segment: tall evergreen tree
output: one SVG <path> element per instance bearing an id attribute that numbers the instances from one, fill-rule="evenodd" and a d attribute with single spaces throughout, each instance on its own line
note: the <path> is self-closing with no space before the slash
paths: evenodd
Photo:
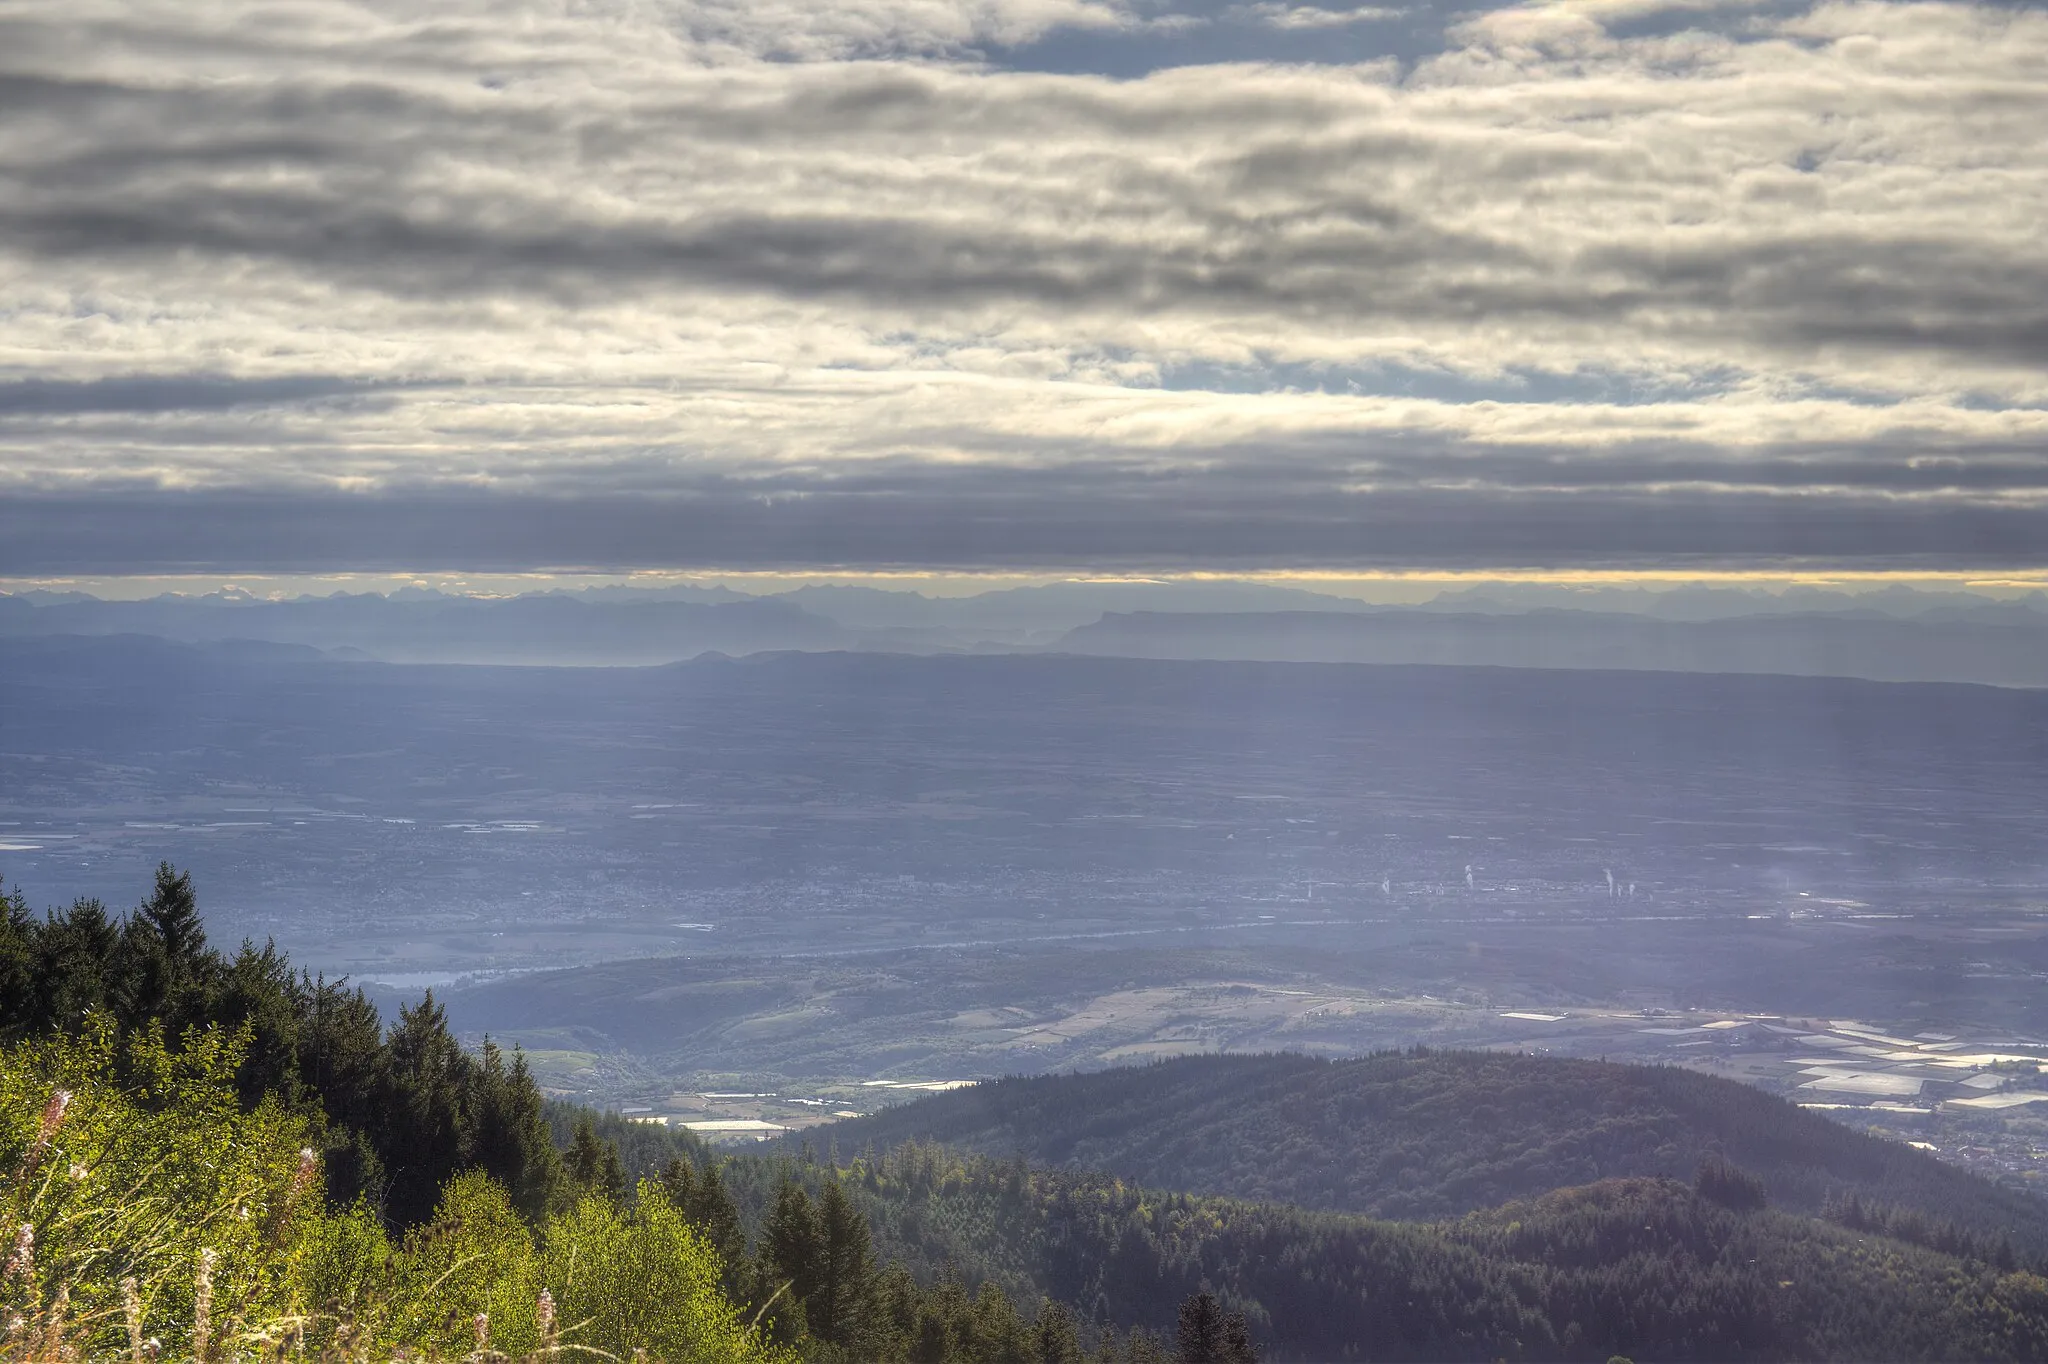
<path id="1" fill-rule="evenodd" d="M 209 1020 L 231 1028 L 247 1027 L 250 1032 L 249 1046 L 237 1075 L 243 1103 L 252 1105 L 267 1093 L 290 1105 L 317 1103 L 320 1096 L 306 1087 L 301 1070 L 300 1039 L 307 1002 L 286 958 L 268 941 L 260 950 L 246 941 L 232 961 L 212 976 L 205 1013 Z"/>
<path id="2" fill-rule="evenodd" d="M 178 967 L 191 971 L 206 950 L 206 938 L 190 874 L 177 871 L 168 861 L 158 864 L 152 895 L 138 908 L 138 914 L 160 944 L 168 960 Z"/>
<path id="3" fill-rule="evenodd" d="M 1224 1330 L 1224 1364 L 1260 1364 L 1260 1357 L 1251 1337 L 1248 1323 L 1244 1314 L 1240 1312 L 1231 1314 L 1226 1318 Z"/>
<path id="4" fill-rule="evenodd" d="M 808 1329 L 808 1307 L 820 1284 L 823 1271 L 823 1239 L 813 1203 L 801 1185 L 786 1176 L 777 1188 L 775 1201 L 762 1228 L 759 1252 L 759 1301 L 775 1300 L 769 1314 L 778 1323 L 777 1338 L 794 1340 Z"/>
<path id="5" fill-rule="evenodd" d="M 692 1201 L 684 1210 L 687 1217 L 700 1228 L 723 1262 L 727 1293 L 737 1299 L 745 1296 L 747 1273 L 747 1243 L 745 1230 L 737 1207 L 727 1187 L 717 1163 L 707 1164 L 698 1176 Z"/>
<path id="6" fill-rule="evenodd" d="M 580 1118 L 564 1161 L 567 1173 L 580 1193 L 594 1193 L 617 1201 L 624 1198 L 625 1180 L 617 1148 L 614 1144 L 599 1137 L 589 1115 Z"/>
<path id="7" fill-rule="evenodd" d="M 413 1225 L 430 1217 L 443 1184 L 465 1164 L 466 1095 L 472 1065 L 448 1029 L 445 1012 L 428 991 L 421 1004 L 401 1009 L 399 1025 L 388 1036 L 389 1068 L 386 1077 L 388 1119 L 374 1133 L 387 1181 L 386 1215 L 401 1226 Z"/>
<path id="8" fill-rule="evenodd" d="M 1223 1313 L 1212 1293 L 1202 1291 L 1186 1299 L 1179 1308 L 1176 1337 L 1178 1364 L 1226 1364 L 1225 1322 Z"/>
<path id="9" fill-rule="evenodd" d="M 974 1358 L 978 1364 L 1029 1364 L 1031 1353 L 1031 1339 L 1008 1294 L 995 1281 L 985 1281 L 976 1293 L 971 1319 Z"/>
<path id="10" fill-rule="evenodd" d="M 1034 1364 L 1082 1364 L 1083 1356 L 1073 1315 L 1065 1306 L 1049 1298 L 1041 1301 L 1033 1328 Z"/>
<path id="11" fill-rule="evenodd" d="M 37 946 L 38 936 L 27 901 L 19 892 L 0 892 L 0 1041 L 13 1041 L 39 1027 L 32 996 L 38 981 Z"/>
<path id="12" fill-rule="evenodd" d="M 120 992 L 115 963 L 123 932 L 97 899 L 79 899 L 65 912 L 48 914 L 36 939 L 29 996 L 25 1001 L 34 1030 L 77 1031 L 90 1009 L 107 1007 Z"/>
<path id="13" fill-rule="evenodd" d="M 677 1156 L 671 1158 L 661 1172 L 659 1180 L 670 1203 L 687 1217 L 691 1217 L 697 1196 L 697 1176 L 695 1166 L 687 1158 Z"/>
<path id="14" fill-rule="evenodd" d="M 219 961 L 208 953 L 191 878 L 163 861 L 156 870 L 153 892 L 122 924 L 112 976 L 111 1002 L 124 1029 L 132 1030 L 160 1023 L 168 1037 L 175 1039 L 189 1026 L 204 1021 L 203 1001 L 199 997 L 204 974 Z"/>
<path id="15" fill-rule="evenodd" d="M 537 1222 L 556 1201 L 563 1175 L 563 1164 L 555 1148 L 544 1113 L 543 1098 L 530 1072 L 522 1050 L 515 1048 L 510 1068 L 506 1068 L 502 1051 L 487 1036 L 475 1074 L 472 1164 L 483 1169 L 504 1186 L 512 1204 L 524 1217 Z"/>
<path id="16" fill-rule="evenodd" d="M 817 1205 L 816 1220 L 819 1241 L 817 1282 L 806 1302 L 807 1320 L 812 1333 L 840 1348 L 851 1349 L 862 1339 L 875 1285 L 875 1267 L 867 1220 L 850 1199 L 836 1176 L 827 1177 Z"/>

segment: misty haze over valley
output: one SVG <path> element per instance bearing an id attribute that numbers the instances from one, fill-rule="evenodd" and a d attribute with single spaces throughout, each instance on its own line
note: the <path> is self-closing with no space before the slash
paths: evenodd
<path id="1" fill-rule="evenodd" d="M 650 605 L 620 592 L 482 602 L 420 594 L 295 603 L 23 601 L 9 618 L 108 629 L 13 636 L 0 672 L 8 875 L 35 902 L 91 894 L 120 905 L 160 859 L 192 870 L 220 936 L 274 939 L 305 966 L 361 982 L 388 1010 L 432 988 L 464 1034 L 523 1043 L 549 1085 L 591 1101 L 756 1133 L 803 1128 L 908 1088 L 1218 1051 L 1351 1055 L 1426 1042 L 1658 1060 L 1730 1075 L 1909 1139 L 1967 1127 L 1950 1158 L 2020 1179 L 2036 1174 L 2028 1109 L 1934 1103 L 1985 1097 L 1949 1059 L 2038 1047 L 2048 944 L 2037 919 L 2048 892 L 2048 692 L 1967 684 L 1560 666 L 1577 639 L 1539 593 L 1488 616 L 1555 650 L 1540 668 L 1090 656 L 1072 643 L 1120 620 L 1238 622 L 1244 638 L 1301 618 L 1284 588 L 1076 586 L 955 602 L 858 592 L 867 620 L 933 608 L 1049 629 L 1099 604 L 1268 596 L 1280 610 L 1101 615 L 1044 646 L 715 653 L 644 666 L 519 666 L 375 661 L 368 653 L 429 612 L 478 621 L 477 635 L 417 634 L 444 649 L 509 648 L 530 605 L 571 620 Z M 1959 619 L 2031 636 L 2033 605 L 1892 592 L 1871 606 L 1732 593 L 1640 597 L 1588 618 L 1672 629 L 1792 622 L 1802 640 L 1814 605 L 1907 634 Z M 763 609 L 811 620 L 828 595 L 682 604 L 698 612 Z M 184 634 L 251 625 L 243 638 L 191 644 L 118 628 L 184 618 Z M 602 649 L 590 634 L 528 626 L 531 648 Z M 1395 613 L 1402 622 L 1474 620 L 1456 600 Z M 1321 619 L 1384 620 L 1386 612 L 1332 598 Z"/>

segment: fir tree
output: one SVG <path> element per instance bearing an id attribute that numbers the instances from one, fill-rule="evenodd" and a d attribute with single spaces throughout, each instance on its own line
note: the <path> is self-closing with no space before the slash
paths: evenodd
<path id="1" fill-rule="evenodd" d="M 693 1211 L 697 1196 L 697 1178 L 694 1164 L 679 1155 L 668 1160 L 659 1177 L 664 1192 L 672 1205 L 694 1221 Z"/>
<path id="2" fill-rule="evenodd" d="M 465 1094 L 470 1063 L 447 1027 L 445 1013 L 429 991 L 419 1005 L 401 1009 L 399 1023 L 388 1038 L 389 1068 L 386 1077 L 388 1119 L 378 1133 L 378 1153 L 388 1179 L 386 1212 L 398 1225 L 409 1226 L 431 1218 L 442 1185 L 464 1165 Z"/>
<path id="3" fill-rule="evenodd" d="M 563 1169 L 544 1115 L 542 1097 L 530 1073 L 522 1050 L 516 1048 L 508 1071 L 500 1049 L 486 1037 L 475 1079 L 472 1163 L 502 1183 L 512 1204 L 529 1221 L 538 1221 L 558 1198 Z"/>
<path id="4" fill-rule="evenodd" d="M 727 1189 L 718 1164 L 710 1164 L 703 1169 L 697 1180 L 693 1202 L 684 1210 L 687 1217 L 700 1228 L 725 1265 L 728 1292 L 738 1297 L 746 1259 L 746 1235 L 738 1209 Z"/>
<path id="5" fill-rule="evenodd" d="M 168 861 L 158 864 L 152 896 L 139 907 L 138 915 L 161 946 L 165 956 L 174 967 L 188 972 L 195 968 L 205 951 L 206 939 L 190 874 L 178 872 Z"/>
<path id="6" fill-rule="evenodd" d="M 1186 1299 L 1179 1308 L 1176 1339 L 1178 1364 L 1227 1364 L 1224 1314 L 1212 1294 L 1204 1290 Z"/>
<path id="7" fill-rule="evenodd" d="M 874 1287 L 875 1266 L 866 1218 L 854 1205 L 837 1178 L 827 1178 L 817 1206 L 818 1258 L 817 1283 L 806 1301 L 807 1320 L 812 1333 L 841 1348 L 851 1348 L 860 1340 Z"/>
<path id="8" fill-rule="evenodd" d="M 589 1116 L 585 1114 L 580 1118 L 564 1162 L 568 1174 L 580 1192 L 598 1194 L 618 1202 L 625 1195 L 625 1180 L 616 1145 L 598 1136 Z"/>
<path id="9" fill-rule="evenodd" d="M 1224 1323 L 1224 1364 L 1260 1364 L 1260 1357 L 1252 1340 L 1246 1318 L 1243 1313 L 1231 1313 Z"/>
<path id="10" fill-rule="evenodd" d="M 771 1317 L 778 1323 L 777 1338 L 796 1339 L 807 1328 L 809 1304 L 821 1281 L 823 1266 L 823 1241 L 814 1206 L 801 1185 L 786 1177 L 777 1188 L 775 1201 L 762 1228 L 759 1259 L 760 1283 L 758 1295 L 764 1304 L 772 1299 Z"/>
<path id="11" fill-rule="evenodd" d="M 1061 1303 L 1047 1299 L 1042 1301 L 1033 1328 L 1034 1364 L 1082 1364 L 1083 1357 L 1073 1316 Z"/>

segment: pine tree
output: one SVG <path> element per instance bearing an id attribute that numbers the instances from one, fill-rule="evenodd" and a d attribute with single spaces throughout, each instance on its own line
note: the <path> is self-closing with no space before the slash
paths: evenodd
<path id="1" fill-rule="evenodd" d="M 980 1364 L 1030 1364 L 1033 1342 L 1007 1293 L 994 1281 L 985 1281 L 976 1293 L 972 1317 L 976 1357 Z"/>
<path id="2" fill-rule="evenodd" d="M 1204 1291 L 1189 1297 L 1180 1305 L 1177 1328 L 1177 1364 L 1226 1364 L 1225 1321 L 1220 1307 L 1211 1293 Z"/>
<path id="3" fill-rule="evenodd" d="M 818 1283 L 805 1305 L 810 1331 L 836 1346 L 850 1349 L 860 1340 L 874 1291 L 875 1267 L 867 1221 L 853 1203 L 836 1177 L 827 1180 L 817 1206 L 816 1219 L 820 1242 Z"/>
<path id="4" fill-rule="evenodd" d="M 670 1203 L 687 1217 L 691 1217 L 697 1196 L 697 1178 L 695 1168 L 690 1161 L 680 1156 L 670 1158 L 658 1178 Z"/>
<path id="5" fill-rule="evenodd" d="M 39 979 L 37 961 L 38 935 L 26 899 L 18 892 L 0 893 L 0 1041 L 12 1042 L 42 1026 L 32 1005 L 32 993 Z"/>
<path id="6" fill-rule="evenodd" d="M 599 1175 L 599 1190 L 615 1203 L 623 1201 L 626 1190 L 626 1180 L 617 1144 L 608 1140 L 605 1144 Z"/>
<path id="7" fill-rule="evenodd" d="M 1083 1356 L 1073 1315 L 1061 1304 L 1047 1298 L 1042 1301 L 1033 1328 L 1035 1364 L 1082 1364 Z"/>
<path id="8" fill-rule="evenodd" d="M 77 1031 L 89 1009 L 106 1006 L 118 989 L 114 967 L 121 945 L 121 930 L 97 899 L 80 899 L 62 914 L 49 914 L 36 937 L 28 993 L 22 998 L 35 1031 Z"/>
<path id="9" fill-rule="evenodd" d="M 726 1285 L 729 1293 L 739 1297 L 744 1275 L 747 1248 L 745 1231 L 736 1205 L 726 1187 L 718 1165 L 712 1163 L 704 1168 L 697 1180 L 693 1202 L 684 1210 L 689 1219 L 700 1228 L 725 1265 Z"/>
<path id="10" fill-rule="evenodd" d="M 759 1298 L 764 1302 L 775 1299 L 769 1315 L 777 1322 L 777 1339 L 791 1342 L 807 1329 L 811 1302 L 823 1275 L 823 1239 L 814 1206 L 801 1186 L 786 1176 L 778 1186 L 775 1201 L 763 1226 L 759 1256 Z"/>
<path id="11" fill-rule="evenodd" d="M 161 945 L 166 958 L 176 967 L 189 971 L 198 963 L 206 948 L 206 939 L 190 875 L 176 871 L 166 860 L 157 868 L 153 893 L 138 909 L 138 914 Z"/>
<path id="12" fill-rule="evenodd" d="M 371 1132 L 387 1178 L 386 1215 L 399 1226 L 415 1225 L 431 1217 L 443 1185 L 466 1164 L 467 1094 L 471 1064 L 448 1029 L 445 1013 L 429 991 L 419 1005 L 401 1009 L 399 1023 L 388 1038 L 389 1068 L 385 1078 L 388 1095 L 381 1121 Z"/>
<path id="13" fill-rule="evenodd" d="M 558 1199 L 563 1169 L 544 1115 L 543 1099 L 521 1051 L 516 1049 L 508 1072 L 500 1049 L 486 1036 L 475 1078 L 472 1162 L 503 1184 L 510 1202 L 527 1220 L 537 1222 Z"/>
<path id="14" fill-rule="evenodd" d="M 1243 1313 L 1232 1313 L 1226 1319 L 1224 1329 L 1224 1347 L 1223 1358 L 1226 1364 L 1260 1364 L 1259 1354 L 1252 1340 L 1246 1318 Z"/>
<path id="15" fill-rule="evenodd" d="M 152 895 L 121 923 L 119 938 L 105 972 L 104 996 L 125 1032 L 161 1024 L 168 1038 L 178 1039 L 188 1027 L 207 1022 L 202 991 L 209 971 L 221 964 L 208 950 L 190 877 L 165 862 L 158 865 Z"/>
<path id="16" fill-rule="evenodd" d="M 564 1160 L 567 1172 L 579 1192 L 597 1194 L 617 1201 L 623 1198 L 625 1181 L 616 1145 L 599 1137 L 589 1116 L 579 1117 L 570 1148 Z"/>

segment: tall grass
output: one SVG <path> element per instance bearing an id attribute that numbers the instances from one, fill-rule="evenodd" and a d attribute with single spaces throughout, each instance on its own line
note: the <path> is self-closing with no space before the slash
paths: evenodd
<path id="1" fill-rule="evenodd" d="M 217 1030 L 191 1033 L 174 1049 L 157 1033 L 117 1041 L 107 1020 L 92 1017 L 79 1037 L 18 1044 L 0 1052 L 0 1361 L 224 1364 L 238 1360 L 455 1361 L 647 1358 L 701 1364 L 785 1364 L 723 1297 L 718 1256 L 654 1185 L 643 1186 L 631 1209 L 591 1195 L 535 1230 L 514 1213 L 502 1189 L 482 1174 L 462 1174 L 445 1188 L 436 1218 L 394 1244 L 371 1207 L 327 1207 L 308 1121 L 267 1101 L 245 1112 L 232 1084 L 243 1041 Z"/>

